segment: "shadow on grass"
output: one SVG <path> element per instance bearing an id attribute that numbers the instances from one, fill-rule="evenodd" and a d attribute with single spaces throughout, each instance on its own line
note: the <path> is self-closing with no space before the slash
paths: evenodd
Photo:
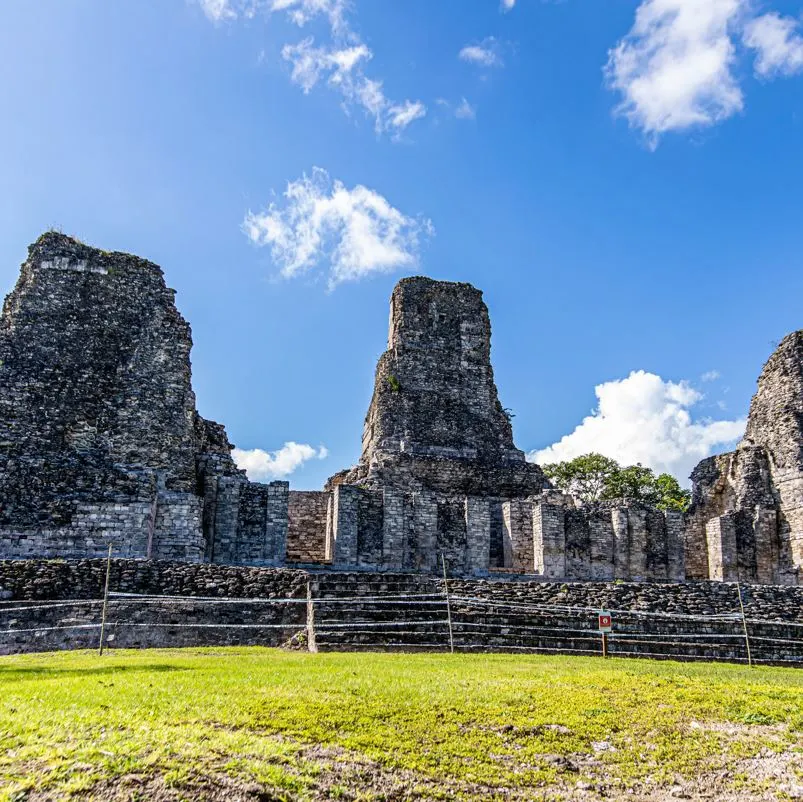
<path id="1" fill-rule="evenodd" d="M 98 675 L 117 675 L 126 673 L 187 671 L 193 669 L 167 664 L 146 664 L 133 666 L 120 665 L 79 668 L 66 668 L 39 666 L 35 667 L 16 667 L 6 668 L 0 667 L 0 682 L 17 679 L 19 680 L 35 678 L 47 679 L 51 678 L 78 677 Z"/>

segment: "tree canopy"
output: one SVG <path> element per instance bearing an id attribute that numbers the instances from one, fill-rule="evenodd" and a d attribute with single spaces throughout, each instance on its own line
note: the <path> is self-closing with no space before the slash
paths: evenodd
<path id="1" fill-rule="evenodd" d="M 597 453 L 590 453 L 571 460 L 542 466 L 545 474 L 557 488 L 586 502 L 619 499 L 635 500 L 656 506 L 663 510 L 687 511 L 691 500 L 690 492 L 681 488 L 676 478 L 665 472 L 657 476 L 652 470 L 639 464 L 622 468 L 616 461 Z"/>

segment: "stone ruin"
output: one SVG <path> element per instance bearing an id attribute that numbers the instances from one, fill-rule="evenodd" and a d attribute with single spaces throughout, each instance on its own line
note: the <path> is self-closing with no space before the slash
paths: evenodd
<path id="1" fill-rule="evenodd" d="M 577 579 L 683 579 L 682 517 L 635 505 L 600 504 L 580 509 L 571 498 L 554 491 L 538 466 L 528 462 L 514 444 L 510 418 L 499 401 L 490 360 L 490 319 L 480 291 L 467 284 L 440 282 L 418 277 L 400 280 L 391 297 L 388 349 L 378 363 L 372 401 L 365 421 L 360 462 L 355 468 L 332 477 L 327 484 L 327 510 L 325 555 L 335 566 L 438 571 L 441 553 L 451 573 L 482 574 L 493 571 Z"/>
<path id="2" fill-rule="evenodd" d="M 623 580 L 677 582 L 690 578 L 797 584 L 803 557 L 803 332 L 788 336 L 762 372 L 745 439 L 736 452 L 704 460 L 694 471 L 693 507 L 686 516 L 627 501 L 583 504 L 552 489 L 542 472 L 514 446 L 510 417 L 499 401 L 490 359 L 490 319 L 480 291 L 469 285 L 417 277 L 400 280 L 392 294 L 388 347 L 379 362 L 358 465 L 331 477 L 322 492 L 290 491 L 287 482 L 253 483 L 234 465 L 225 429 L 197 414 L 190 378 L 191 335 L 158 266 L 133 256 L 94 249 L 52 231 L 32 245 L 15 288 L 5 301 L 0 327 L 0 557 L 100 557 L 112 542 L 116 556 L 243 565 L 315 564 L 344 568 L 438 572 L 443 565 L 455 575 L 518 574 L 555 580 Z"/>
<path id="3" fill-rule="evenodd" d="M 709 578 L 726 581 L 740 580 L 765 584 L 798 584 L 803 576 L 803 330 L 786 336 L 763 368 L 750 408 L 745 436 L 735 451 L 703 460 L 692 473 L 693 501 L 687 524 L 687 572 L 691 579 Z"/>
<path id="4" fill-rule="evenodd" d="M 198 415 L 190 379 L 191 330 L 174 305 L 174 291 L 166 287 L 161 268 L 141 258 L 90 248 L 68 237 L 50 231 L 31 246 L 16 286 L 6 299 L 0 320 L 0 555 L 10 557 L 103 557 L 111 541 L 118 556 L 175 560 L 269 563 L 285 552 L 288 483 L 251 484 L 235 466 L 224 428 Z"/>

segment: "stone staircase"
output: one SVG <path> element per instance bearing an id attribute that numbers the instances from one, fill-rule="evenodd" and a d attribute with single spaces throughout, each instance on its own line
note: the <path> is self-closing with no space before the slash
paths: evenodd
<path id="1" fill-rule="evenodd" d="M 437 578 L 403 574 L 352 572 L 311 575 L 316 643 L 318 650 L 340 651 L 355 650 L 448 651 L 450 647 L 449 621 L 443 581 Z M 593 606 L 555 602 L 551 596 L 559 586 L 533 582 L 449 580 L 453 643 L 455 651 L 564 653 L 596 656 L 602 653 L 602 640 L 597 628 L 597 612 Z M 733 606 L 724 603 L 720 588 L 702 616 L 649 608 L 642 602 L 628 603 L 628 588 L 614 588 L 606 606 L 614 611 L 614 632 L 608 639 L 608 655 L 748 662 L 743 622 Z M 753 661 L 803 666 L 803 625 L 792 621 L 752 619 L 747 605 L 747 624 Z M 705 598 L 708 588 L 686 588 L 684 592 Z M 679 586 L 664 585 L 657 588 L 667 597 Z"/>
<path id="2" fill-rule="evenodd" d="M 446 597 L 443 591 L 443 581 L 433 577 L 409 574 L 372 574 L 353 572 L 312 575 L 310 584 L 314 609 L 316 641 L 319 650 L 440 650 L 449 648 L 449 636 Z"/>

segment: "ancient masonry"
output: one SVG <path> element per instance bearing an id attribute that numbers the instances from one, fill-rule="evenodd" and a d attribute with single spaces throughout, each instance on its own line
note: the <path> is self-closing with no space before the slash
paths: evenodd
<path id="1" fill-rule="evenodd" d="M 233 463 L 224 428 L 197 415 L 190 379 L 191 330 L 174 305 L 174 291 L 167 288 L 160 267 L 130 255 L 95 250 L 60 234 L 47 233 L 31 246 L 16 287 L 6 299 L 0 323 L 0 555 L 14 557 L 103 556 L 110 542 L 122 557 L 267 564 L 286 552 L 288 484 L 250 484 Z"/>
<path id="2" fill-rule="evenodd" d="M 751 410 L 747 434 L 737 452 L 703 461 L 694 472 L 694 505 L 687 516 L 625 501 L 584 505 L 552 489 L 542 472 L 514 446 L 510 421 L 497 396 L 490 359 L 490 321 L 481 293 L 470 285 L 415 278 L 402 279 L 392 294 L 388 348 L 379 362 L 358 465 L 331 478 L 322 492 L 290 492 L 287 482 L 252 483 L 235 466 L 224 427 L 198 416 L 190 379 L 190 333 L 158 266 L 133 256 L 96 250 L 52 231 L 31 246 L 16 287 L 4 303 L 0 331 L 0 558 L 103 556 L 111 542 L 118 557 L 263 566 L 290 563 L 394 571 L 438 572 L 444 564 L 452 575 L 521 574 L 552 580 L 619 580 L 677 582 L 689 578 L 797 584 L 803 563 L 803 332 L 789 336 L 765 367 Z"/>
<path id="3" fill-rule="evenodd" d="M 803 331 L 797 331 L 784 338 L 765 366 L 759 378 L 757 391 L 751 404 L 745 436 L 736 451 L 703 460 L 693 471 L 693 505 L 687 523 L 688 572 L 689 578 L 708 578 L 726 581 L 744 580 L 761 583 L 796 584 L 803 582 Z"/>

